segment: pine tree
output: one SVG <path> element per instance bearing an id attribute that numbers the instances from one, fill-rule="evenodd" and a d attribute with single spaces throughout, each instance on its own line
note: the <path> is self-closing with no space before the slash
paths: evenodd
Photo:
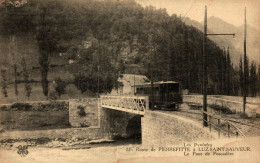
<path id="1" fill-rule="evenodd" d="M 250 67 L 250 73 L 249 84 L 249 88 L 251 96 L 255 97 L 257 92 L 257 79 L 256 66 L 255 62 L 252 61 Z"/>
<path id="2" fill-rule="evenodd" d="M 246 65 L 244 70 L 245 76 L 245 81 L 246 93 L 245 91 L 247 97 L 249 93 L 249 61 L 248 56 L 246 60 L 245 63 L 246 61 L 245 65 Z"/>
<path id="3" fill-rule="evenodd" d="M 243 62 L 241 57 L 240 56 L 239 69 L 239 82 L 240 88 L 241 96 L 243 96 L 243 86 L 244 86 L 243 82 L 244 78 L 243 67 Z"/>
<path id="4" fill-rule="evenodd" d="M 258 66 L 258 73 L 257 77 L 258 75 L 257 86 L 257 93 L 259 96 L 260 90 L 260 63 Z"/>
<path id="5" fill-rule="evenodd" d="M 226 67 L 226 86 L 227 84 L 226 90 L 226 94 L 229 95 L 230 95 L 231 91 L 231 62 L 229 52 L 229 47 L 227 51 Z"/>
<path id="6" fill-rule="evenodd" d="M 226 89 L 227 91 L 227 74 L 226 76 L 227 70 L 227 63 L 226 65 L 227 61 L 226 56 L 226 52 L 224 48 L 223 52 L 223 56 L 222 67 L 223 65 L 222 70 L 222 84 L 223 82 L 222 86 L 223 84 L 222 90 L 222 94 L 226 95 L 227 93 Z"/>

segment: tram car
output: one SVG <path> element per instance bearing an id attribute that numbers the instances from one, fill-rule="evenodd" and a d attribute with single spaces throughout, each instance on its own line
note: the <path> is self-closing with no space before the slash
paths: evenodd
<path id="1" fill-rule="evenodd" d="M 147 83 L 135 86 L 136 88 L 136 93 L 134 94 L 138 95 L 149 96 L 149 106 L 153 108 L 153 109 L 164 110 L 178 110 L 179 106 L 182 102 L 182 96 L 180 92 L 181 92 L 180 85 L 178 82 L 172 81 L 160 81 L 158 82 L 154 82 L 153 85 L 153 92 L 152 89 L 152 85 L 151 83 Z"/>

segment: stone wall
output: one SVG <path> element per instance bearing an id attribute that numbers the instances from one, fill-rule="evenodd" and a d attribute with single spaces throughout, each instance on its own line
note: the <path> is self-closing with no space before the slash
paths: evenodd
<path id="1" fill-rule="evenodd" d="M 214 139 L 216 138 L 216 134 L 212 133 L 209 132 L 207 128 L 203 128 L 202 125 L 197 122 L 177 116 L 177 115 L 170 114 L 154 111 L 146 111 L 145 115 L 142 119 L 142 144 L 145 145 L 174 145 L 179 144 L 183 142 L 192 142 L 201 140 L 205 141 Z"/>
<path id="2" fill-rule="evenodd" d="M 99 123 L 100 112 L 99 99 L 97 98 L 86 98 L 84 99 L 77 99 L 69 100 L 69 121 L 71 126 L 74 127 L 84 127 L 97 126 L 101 125 Z"/>
<path id="3" fill-rule="evenodd" d="M 212 105 L 217 105 L 217 106 L 229 108 L 230 110 L 236 113 L 242 113 L 243 111 L 243 102 L 237 101 L 233 101 L 225 99 L 219 98 L 220 97 L 216 98 L 215 96 L 208 96 L 207 98 L 207 102 L 209 106 Z M 201 95 L 183 95 L 183 102 L 190 103 L 195 103 L 201 105 L 203 105 L 203 96 Z M 259 110 L 259 106 L 255 104 L 249 103 L 250 104 L 246 104 L 246 111 L 245 109 L 246 114 L 250 117 L 255 117 Z"/>

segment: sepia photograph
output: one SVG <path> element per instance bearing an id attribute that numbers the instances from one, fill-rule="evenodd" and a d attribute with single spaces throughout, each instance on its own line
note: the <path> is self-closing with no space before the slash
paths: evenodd
<path id="1" fill-rule="evenodd" d="M 0 162 L 6 163 L 59 162 L 115 163 L 200 162 L 248 162 L 257 163 L 260 159 L 260 0 L 255 0 L 0 0 Z"/>

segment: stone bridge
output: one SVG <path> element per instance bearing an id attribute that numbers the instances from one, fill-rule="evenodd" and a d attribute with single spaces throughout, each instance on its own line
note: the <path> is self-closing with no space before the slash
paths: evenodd
<path id="1" fill-rule="evenodd" d="M 97 120 L 96 127 L 99 128 L 101 137 L 110 138 L 116 138 L 138 136 L 142 136 L 142 144 L 151 145 L 162 145 L 177 144 L 183 142 L 202 140 L 208 140 L 217 138 L 217 135 L 213 132 L 210 133 L 208 129 L 202 127 L 202 124 L 176 115 L 149 110 L 149 101 L 148 97 L 138 96 L 101 96 L 101 98 L 84 99 L 83 101 L 77 100 L 70 100 L 70 122 L 72 126 L 80 127 L 82 123 L 86 123 L 88 126 L 94 123 L 93 121 Z M 77 112 L 79 111 L 78 106 L 84 106 L 86 114 L 84 117 L 80 117 Z M 88 114 L 94 112 L 89 110 L 96 110 L 96 114 Z"/>

